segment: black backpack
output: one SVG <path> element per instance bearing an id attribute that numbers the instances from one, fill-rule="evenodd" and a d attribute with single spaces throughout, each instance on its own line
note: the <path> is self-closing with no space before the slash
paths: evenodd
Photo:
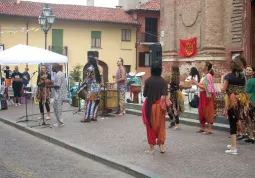
<path id="1" fill-rule="evenodd" d="M 195 93 L 191 101 L 189 100 L 189 103 L 190 107 L 194 108 L 198 108 L 199 104 L 199 96 L 196 94 Z M 190 100 L 189 94 L 188 95 L 188 100 L 189 98 Z"/>
<path id="2" fill-rule="evenodd" d="M 1 104 L 1 108 L 0 109 L 3 110 L 8 109 L 7 99 L 2 95 L 0 95 Z"/>

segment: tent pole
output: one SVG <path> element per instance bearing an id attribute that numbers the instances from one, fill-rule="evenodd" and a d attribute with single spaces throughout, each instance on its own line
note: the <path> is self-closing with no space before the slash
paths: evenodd
<path id="1" fill-rule="evenodd" d="M 65 66 L 66 70 L 65 68 L 66 72 L 67 81 L 68 83 L 67 82 L 68 87 L 68 92 L 70 89 L 70 83 L 69 76 L 68 67 L 68 63 L 65 63 Z"/>

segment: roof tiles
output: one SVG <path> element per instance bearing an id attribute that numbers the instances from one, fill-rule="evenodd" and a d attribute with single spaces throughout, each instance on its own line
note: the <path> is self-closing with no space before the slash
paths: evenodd
<path id="1" fill-rule="evenodd" d="M 140 8 L 139 9 L 145 10 L 160 11 L 160 0 L 152 0 L 146 3 L 141 4 Z"/>
<path id="2" fill-rule="evenodd" d="M 134 19 L 122 9 L 118 8 L 104 8 L 100 7 L 82 6 L 77 5 L 55 4 L 49 4 L 49 6 L 52 10 L 57 19 L 70 20 L 83 21 L 98 22 L 111 23 L 130 24 L 135 25 L 139 23 Z M 21 1 L 18 5 L 15 1 L 7 0 L 0 0 L 0 15 L 20 16 L 25 17 L 37 17 L 41 15 L 42 10 L 44 6 L 44 3 L 33 2 Z"/>

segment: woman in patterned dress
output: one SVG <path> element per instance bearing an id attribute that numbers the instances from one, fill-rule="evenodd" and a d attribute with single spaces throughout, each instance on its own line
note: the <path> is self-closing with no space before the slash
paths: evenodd
<path id="1" fill-rule="evenodd" d="M 38 74 L 37 83 L 38 88 L 37 90 L 36 97 L 39 102 L 39 107 L 41 115 L 40 119 L 42 119 L 44 116 L 44 105 L 45 105 L 47 112 L 46 120 L 49 120 L 50 118 L 50 105 L 49 107 L 50 101 L 50 97 L 51 95 L 50 88 L 46 88 L 45 86 L 51 84 L 51 76 L 48 72 L 47 74 L 47 69 L 46 65 L 41 65 L 41 71 L 39 75 Z"/>
<path id="2" fill-rule="evenodd" d="M 254 128 L 255 124 L 254 120 L 255 106 L 255 67 L 248 66 L 246 69 L 246 77 L 248 80 L 246 85 L 245 90 L 248 95 L 250 99 L 250 104 L 251 106 L 249 111 L 250 111 L 248 116 L 247 123 L 249 132 L 249 136 L 246 140 L 245 138 L 245 142 L 254 144 L 255 143 L 254 136 Z"/>
<path id="3" fill-rule="evenodd" d="M 250 104 L 248 95 L 245 92 L 245 82 L 246 84 L 244 73 L 243 75 L 243 70 L 238 60 L 233 60 L 230 65 L 231 69 L 232 72 L 228 73 L 224 78 L 224 82 L 221 88 L 221 92 L 226 92 L 227 94 L 225 97 L 225 110 L 224 115 L 228 118 L 230 127 L 231 141 L 232 139 L 231 145 L 228 145 L 226 150 L 225 153 L 230 154 L 237 154 L 236 133 L 237 135 L 237 123 L 239 120 L 243 120 L 248 117 L 246 117 L 248 113 L 249 108 L 249 104 Z"/>
<path id="4" fill-rule="evenodd" d="M 180 130 L 179 122 L 179 118 L 180 114 L 184 112 L 184 99 L 183 95 L 181 91 L 180 84 L 180 74 L 179 67 L 174 65 L 173 67 L 172 65 L 171 73 L 170 92 L 170 100 L 172 104 L 168 109 L 168 114 L 170 118 L 170 120 L 175 120 L 175 128 L 176 130 Z M 171 128 L 171 123 L 170 126 Z"/>
<path id="5" fill-rule="evenodd" d="M 80 121 L 82 122 L 86 122 L 97 121 L 97 113 L 100 100 L 100 95 L 101 85 L 100 87 L 101 82 L 101 78 L 99 70 L 97 64 L 96 59 L 92 57 L 93 58 L 89 58 L 89 66 L 87 70 L 87 74 L 84 83 L 86 84 L 87 90 L 86 109 L 84 120 Z"/>

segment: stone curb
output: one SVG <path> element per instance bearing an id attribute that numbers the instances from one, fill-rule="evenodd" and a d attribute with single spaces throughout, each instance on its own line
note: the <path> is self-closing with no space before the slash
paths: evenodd
<path id="1" fill-rule="evenodd" d="M 183 124 L 191 126 L 195 126 L 199 127 L 200 125 L 198 120 L 192 119 L 181 117 L 180 119 L 180 123 Z M 213 130 L 216 130 L 229 132 L 229 125 L 218 123 L 214 123 L 213 128 Z M 127 114 L 137 115 L 138 116 L 142 116 L 142 112 L 140 110 L 130 109 L 126 109 Z M 166 119 L 169 121 L 169 119 L 167 115 Z"/>
<path id="2" fill-rule="evenodd" d="M 90 150 L 85 150 L 79 147 L 78 145 L 70 144 L 65 143 L 65 142 L 51 136 L 51 137 L 24 126 L 18 124 L 5 118 L 0 117 L 0 121 L 10 126 L 12 126 L 20 130 L 30 134 L 36 137 L 44 140 L 51 143 L 69 150 L 76 153 L 80 155 L 88 158 L 115 169 L 135 177 L 140 178 L 158 178 L 162 177 L 154 173 L 143 169 L 136 166 L 121 162 L 109 157 L 110 156 L 103 156 L 96 153 Z"/>

